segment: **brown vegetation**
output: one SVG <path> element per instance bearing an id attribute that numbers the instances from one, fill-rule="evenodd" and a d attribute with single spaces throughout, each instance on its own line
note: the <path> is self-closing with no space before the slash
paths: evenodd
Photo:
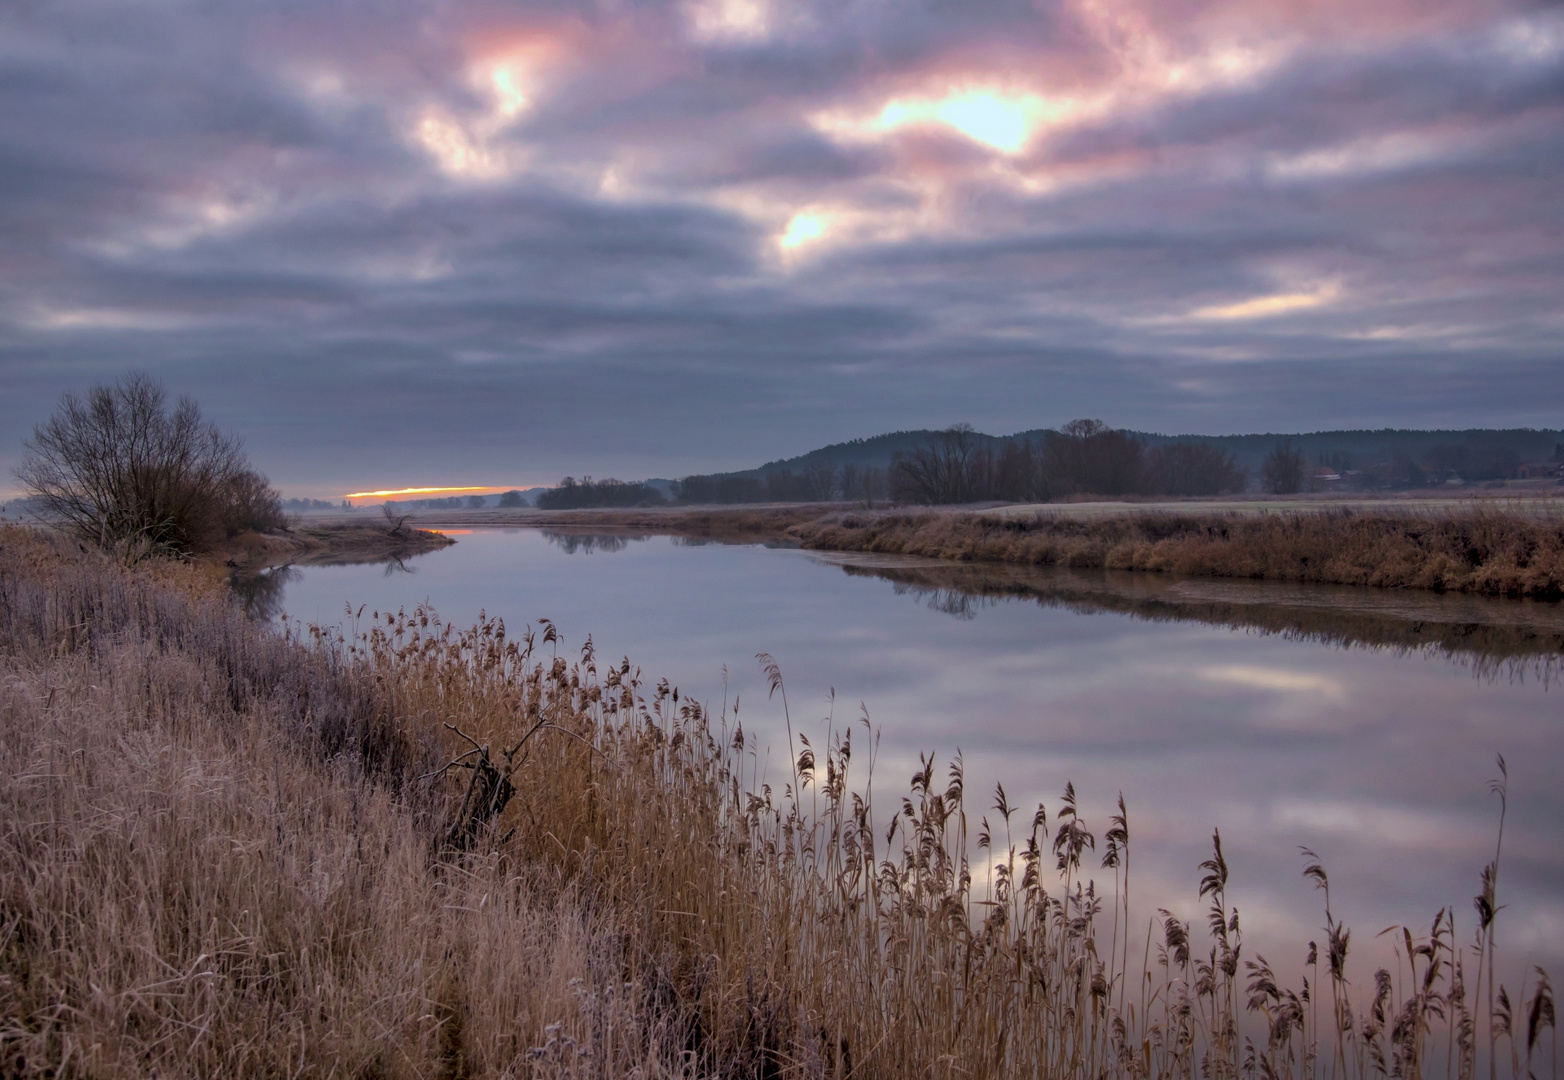
<path id="1" fill-rule="evenodd" d="M 925 513 L 837 514 L 791 527 L 787 533 L 807 548 L 919 555 L 943 559 L 1151 571 L 1192 575 L 1421 589 L 1555 600 L 1564 595 L 1564 524 L 1478 508 L 1437 515 L 1369 513 L 1348 510 L 1250 515 L 1138 514 L 1087 520 L 1041 515 L 1029 518 Z"/>
<path id="2" fill-rule="evenodd" d="M 449 546 L 455 541 L 436 532 L 402 526 L 395 531 L 374 526 L 326 524 L 315 524 L 275 533 L 246 533 L 227 539 L 210 552 L 211 556 L 242 573 L 253 573 L 268 568 L 292 564 L 331 565 L 382 561 L 408 557 Z"/>
<path id="3" fill-rule="evenodd" d="M 1468 1080 L 1483 1057 L 1511 1059 L 1506 1075 L 1546 1074 L 1554 1001 L 1540 972 L 1513 998 L 1493 981 L 1499 857 L 1483 872 L 1475 952 L 1452 912 L 1396 934 L 1397 971 L 1349 979 L 1350 932 L 1325 911 L 1330 936 L 1304 968 L 1312 998 L 1259 957 L 1245 958 L 1219 838 L 1202 870 L 1207 927 L 1185 923 L 1130 898 L 1131 824 L 1122 804 L 1098 843 L 1069 788 L 1052 813 L 1010 806 L 1001 787 L 972 838 L 960 764 L 922 767 L 888 819 L 868 799 L 863 725 L 791 747 L 783 777 L 763 777 L 733 708 L 715 716 L 623 663 L 600 670 L 589 643 L 577 657 L 558 656 L 553 626 L 514 639 L 497 620 L 458 633 L 423 611 L 372 616 L 343 632 L 287 637 L 245 620 L 186 570 L 126 570 L 37 533 L 0 529 L 0 1067 L 3 1075 L 575 1076 L 1185 1078 L 1305 1080 L 1424 1075 L 1438 1062 Z M 786 710 L 780 672 L 768 663 L 772 691 Z M 973 850 L 992 868 L 972 874 Z"/>

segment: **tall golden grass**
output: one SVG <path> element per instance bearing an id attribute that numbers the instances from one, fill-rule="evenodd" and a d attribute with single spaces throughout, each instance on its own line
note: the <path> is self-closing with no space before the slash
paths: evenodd
<path id="1" fill-rule="evenodd" d="M 1367 1080 L 1374 1076 L 1543 1076 L 1553 1067 L 1551 990 L 1539 971 L 1513 994 L 1493 982 L 1499 854 L 1483 874 L 1477 927 L 1449 912 L 1397 934 L 1398 968 L 1349 979 L 1350 932 L 1327 911 L 1328 935 L 1295 986 L 1245 949 L 1218 837 L 1202 870 L 1206 926 L 1189 926 L 1131 890 L 1131 818 L 1122 805 L 1102 831 L 1082 819 L 1071 787 L 1051 812 L 1010 806 L 1002 787 L 974 821 L 959 760 L 942 770 L 929 760 L 877 818 L 867 722 L 797 740 L 773 783 L 733 701 L 715 714 L 586 647 L 563 656 L 552 624 L 513 638 L 497 619 L 458 632 L 427 612 L 359 615 L 346 629 L 279 633 L 246 621 L 223 599 L 176 571 L 127 570 L 12 528 L 0 538 L 0 1074 L 24 1076 L 1045 1077 L 1217 1077 Z M 768 661 L 771 690 L 786 716 L 782 674 Z"/>
<path id="2" fill-rule="evenodd" d="M 1420 589 L 1554 600 L 1564 597 L 1564 520 L 1539 518 L 1480 506 L 1443 513 L 1338 511 L 1265 513 L 1260 515 L 1147 513 L 1089 519 L 1041 514 L 1030 518 L 928 513 L 837 514 L 789 527 L 788 534 L 808 548 L 907 554 L 954 560 L 1152 571 L 1193 575 Z"/>

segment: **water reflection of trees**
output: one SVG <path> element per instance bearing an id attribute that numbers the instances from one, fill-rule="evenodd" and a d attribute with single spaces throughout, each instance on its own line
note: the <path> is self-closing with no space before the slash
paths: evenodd
<path id="1" fill-rule="evenodd" d="M 898 595 L 909 595 L 924 602 L 929 609 L 968 622 L 975 618 L 978 610 L 996 605 L 1002 601 L 997 598 L 978 595 L 957 589 L 934 588 L 929 589 L 893 580 L 893 591 Z"/>
<path id="2" fill-rule="evenodd" d="M 264 570 L 254 574 L 233 576 L 229 581 L 235 600 L 247 616 L 255 620 L 269 621 L 278 617 L 284 611 L 282 602 L 286 585 L 300 576 L 300 572 L 293 566 L 282 566 Z"/>
<path id="3" fill-rule="evenodd" d="M 888 580 L 897 594 L 923 601 L 931 609 L 968 621 L 981 609 L 1009 600 L 1026 600 L 1083 614 L 1113 612 L 1151 621 L 1194 621 L 1306 641 L 1404 652 L 1430 652 L 1464 664 L 1480 676 L 1538 677 L 1546 684 L 1558 676 L 1564 656 L 1564 610 L 1541 611 L 1530 623 L 1513 611 L 1493 610 L 1490 622 L 1472 618 L 1467 599 L 1440 616 L 1438 597 L 1430 596 L 1413 617 L 1393 611 L 1379 613 L 1330 605 L 1328 596 L 1308 597 L 1309 602 L 1259 598 L 1239 600 L 1183 597 L 1174 590 L 1178 580 L 1147 582 L 1149 575 L 1107 571 L 1062 571 L 970 566 L 884 566 L 843 564 L 847 574 Z M 1488 605 L 1521 604 L 1525 601 L 1485 600 Z"/>
<path id="4" fill-rule="evenodd" d="M 284 611 L 283 600 L 287 585 L 302 576 L 299 566 L 285 565 L 230 576 L 229 585 L 235 601 L 248 617 L 262 621 L 276 620 Z M 417 568 L 408 564 L 402 557 L 395 555 L 377 559 L 350 559 L 335 558 L 306 565 L 382 565 L 384 577 L 417 573 Z"/>
<path id="5" fill-rule="evenodd" d="M 591 554 L 599 552 L 608 553 L 621 551 L 633 541 L 643 541 L 649 538 L 649 534 L 600 534 L 569 532 L 544 529 L 540 532 L 551 543 L 559 547 L 568 554 Z"/>

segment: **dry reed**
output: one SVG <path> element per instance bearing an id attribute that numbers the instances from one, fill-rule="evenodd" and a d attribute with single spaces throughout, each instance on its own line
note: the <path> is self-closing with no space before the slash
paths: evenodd
<path id="1" fill-rule="evenodd" d="M 1168 572 L 1177 574 L 1418 589 L 1555 600 L 1564 597 L 1564 522 L 1475 507 L 1441 514 L 1364 512 L 1347 509 L 1313 513 L 1219 514 L 1146 513 L 1091 519 L 1039 515 L 1029 518 L 997 518 L 978 514 L 920 513 L 836 514 L 787 529 L 806 548 L 916 555 L 952 560 Z"/>
<path id="2" fill-rule="evenodd" d="M 1291 990 L 1261 957 L 1246 958 L 1219 840 L 1203 869 L 1207 927 L 1186 924 L 1130 897 L 1131 822 L 1122 804 L 1099 839 L 1078 812 L 1072 788 L 1051 814 L 1010 806 L 1001 787 L 971 837 L 961 768 L 925 762 L 888 818 L 876 819 L 864 755 L 866 722 L 797 743 L 776 789 L 766 783 L 734 703 L 713 716 L 663 683 L 649 686 L 627 662 L 600 665 L 590 645 L 563 657 L 551 623 L 513 639 L 497 619 L 457 632 L 425 611 L 374 615 L 343 630 L 279 633 L 246 622 L 218 598 L 99 561 L 16 529 L 0 531 L 0 1066 L 5 1075 L 1000 1077 L 1217 1077 L 1365 1080 L 1377 1075 L 1470 1077 L 1507 1054 L 1505 1076 L 1547 1075 L 1553 997 L 1540 973 L 1513 999 L 1493 982 L 1499 855 L 1484 873 L 1477 945 L 1458 945 L 1451 913 L 1398 940 L 1402 970 L 1348 983 L 1349 930 L 1335 921 L 1302 991 Z M 476 774 L 450 762 L 494 763 L 513 792 L 494 817 L 466 818 Z M 975 844 L 995 869 L 974 884 L 967 856 Z M 772 691 L 786 710 L 781 674 L 771 665 Z"/>

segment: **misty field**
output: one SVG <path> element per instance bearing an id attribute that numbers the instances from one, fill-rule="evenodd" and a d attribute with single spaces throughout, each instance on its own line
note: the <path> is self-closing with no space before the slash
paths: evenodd
<path id="1" fill-rule="evenodd" d="M 1327 867 L 1305 859 L 1298 889 L 1318 889 L 1324 933 L 1276 965 L 1246 950 L 1218 835 L 1200 872 L 1204 920 L 1184 923 L 1133 887 L 1134 810 L 1087 822 L 1071 789 L 1047 809 L 965 791 L 961 763 L 926 762 L 912 779 L 870 795 L 875 737 L 856 720 L 812 742 L 800 733 L 773 788 L 733 705 L 713 714 L 625 663 L 601 664 L 590 647 L 562 657 L 550 623 L 513 638 L 497 620 L 458 630 L 427 613 L 364 613 L 349 630 L 288 635 L 242 617 L 210 572 L 154 562 L 129 570 L 37 531 L 3 528 L 0 547 L 0 1074 L 24 1076 L 256 1075 L 622 1077 L 1207 1077 L 1365 1080 L 1377 1076 L 1556 1076 L 1554 1002 L 1545 974 L 1511 964 L 1494 946 L 1501 919 L 1503 770 L 1495 772 L 1493 862 L 1473 869 L 1474 908 L 1418 913 L 1388 936 L 1397 962 L 1378 972 L 1356 964 L 1362 942 L 1332 914 Z M 787 712 L 782 673 L 765 657 L 774 708 Z"/>

